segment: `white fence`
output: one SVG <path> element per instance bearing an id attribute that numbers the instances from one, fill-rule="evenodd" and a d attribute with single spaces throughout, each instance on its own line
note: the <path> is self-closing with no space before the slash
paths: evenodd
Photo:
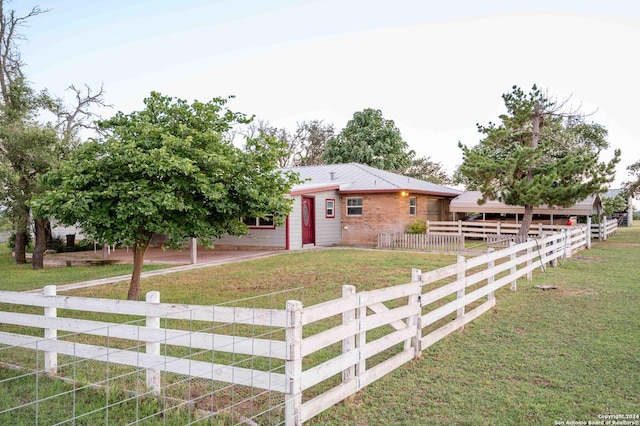
<path id="1" fill-rule="evenodd" d="M 382 249 L 412 249 L 438 251 L 453 252 L 461 251 L 464 247 L 464 235 L 460 234 L 445 233 L 435 234 L 416 234 L 394 233 L 378 233 L 377 248 Z"/>
<path id="2" fill-rule="evenodd" d="M 592 238 L 596 238 L 603 241 L 616 233 L 618 228 L 618 219 L 607 219 L 605 215 L 603 220 L 599 223 L 591 224 L 591 234 Z"/>
<path id="3" fill-rule="evenodd" d="M 420 355 L 424 349 L 478 317 L 496 304 L 495 292 L 507 285 L 515 292 L 518 279 L 525 276 L 530 280 L 534 270 L 566 257 L 587 246 L 587 228 L 578 226 L 550 236 L 497 251 L 490 249 L 486 254 L 468 259 L 460 256 L 455 264 L 424 273 L 414 269 L 410 283 L 381 289 L 357 292 L 354 286 L 343 286 L 341 298 L 310 306 L 292 300 L 286 301 L 286 309 L 270 309 L 190 306 L 159 303 L 156 292 L 149 293 L 147 302 L 54 296 L 50 287 L 47 295 L 0 292 L 2 302 L 44 308 L 44 313 L 0 312 L 0 326 L 20 326 L 44 330 L 44 338 L 15 330 L 0 332 L 0 344 L 11 345 L 8 350 L 34 349 L 44 357 L 43 373 L 61 374 L 56 354 L 65 354 L 74 360 L 85 358 L 111 365 L 122 364 L 134 367 L 137 375 L 144 371 L 145 380 L 142 393 L 150 397 L 168 395 L 165 387 L 170 386 L 169 374 L 195 377 L 215 383 L 230 383 L 256 389 L 253 400 L 257 405 L 259 399 L 272 405 L 244 417 L 260 424 L 276 424 L 299 425 Z M 76 318 L 78 311 L 109 312 L 146 317 L 143 324 L 115 324 L 94 319 Z M 98 346 L 82 339 L 85 334 L 109 339 L 110 345 Z M 220 333 L 216 325 L 233 324 L 232 333 Z M 0 419 L 18 408 L 0 406 Z M 206 392 L 206 398 L 216 399 L 220 394 Z M 238 410 L 250 408 L 247 404 L 236 403 Z M 68 314 L 63 317 L 57 315 L 56 309 L 62 309 Z M 248 329 L 253 330 L 248 337 L 241 335 Z M 12 385 L 5 381 L 0 381 L 0 387 Z M 66 336 L 57 333 L 62 330 L 72 333 Z M 203 328 L 193 329 L 196 321 Z M 210 415 L 221 414 L 211 408 Z"/>

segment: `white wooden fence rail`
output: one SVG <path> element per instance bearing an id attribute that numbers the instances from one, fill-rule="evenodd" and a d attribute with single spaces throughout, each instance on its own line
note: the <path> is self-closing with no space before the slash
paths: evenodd
<path id="1" fill-rule="evenodd" d="M 533 270 L 553 264 L 588 246 L 587 227 L 574 226 L 552 235 L 499 250 L 490 249 L 486 254 L 468 259 L 460 256 L 457 263 L 424 273 L 414 269 L 410 283 L 374 290 L 357 292 L 353 286 L 344 286 L 341 298 L 306 307 L 299 301 L 288 301 L 284 310 L 185 305 L 159 303 L 159 296 L 150 295 L 147 302 L 56 296 L 50 287 L 47 295 L 28 294 L 0 291 L 0 299 L 4 303 L 44 307 L 47 313 L 43 315 L 0 311 L 0 323 L 49 330 L 50 339 L 1 331 L 0 344 L 32 348 L 50 355 L 49 373 L 55 373 L 55 354 L 64 354 L 145 368 L 149 372 L 147 384 L 152 392 L 157 390 L 155 379 L 159 370 L 256 387 L 285 393 L 284 415 L 286 425 L 299 425 L 409 361 L 420 356 L 423 350 L 491 309 L 496 303 L 495 292 L 508 284 L 512 291 L 521 277 L 531 279 Z M 153 347 L 156 343 L 238 353 L 284 360 L 284 374 L 162 355 Z M 285 341 L 161 328 L 156 318 L 165 318 L 261 325 L 283 329 Z M 53 330 L 121 338 L 146 342 L 147 351 L 100 347 L 63 340 Z M 56 309 L 118 313 L 144 317 L 147 321 L 132 325 L 58 317 Z M 313 398 L 303 401 L 302 394 L 328 380 L 333 381 L 328 390 L 315 390 Z M 335 357 L 317 356 L 321 361 L 311 362 L 315 355 L 335 352 L 336 345 L 340 345 Z M 305 357 L 310 365 L 302 365 Z"/>

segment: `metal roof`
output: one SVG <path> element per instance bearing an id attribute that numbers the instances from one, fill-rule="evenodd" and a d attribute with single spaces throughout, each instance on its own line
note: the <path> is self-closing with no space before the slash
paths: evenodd
<path id="1" fill-rule="evenodd" d="M 315 186 L 321 187 L 338 185 L 340 193 L 380 192 L 396 192 L 404 190 L 413 193 L 447 196 L 454 197 L 462 193 L 462 191 L 422 180 L 409 177 L 356 163 L 347 163 L 345 164 L 336 164 L 285 168 L 284 171 L 292 171 L 297 172 L 305 183 L 295 187 L 294 191 Z"/>
<path id="2" fill-rule="evenodd" d="M 451 201 L 449 208 L 450 212 L 479 213 L 524 214 L 524 206 L 509 205 L 495 200 L 488 200 L 482 205 L 478 205 L 478 200 L 482 198 L 480 191 L 467 191 Z M 602 208 L 601 202 L 599 196 L 589 197 L 567 208 L 540 206 L 534 208 L 534 214 L 553 215 L 582 216 L 589 216 L 600 213 Z"/>

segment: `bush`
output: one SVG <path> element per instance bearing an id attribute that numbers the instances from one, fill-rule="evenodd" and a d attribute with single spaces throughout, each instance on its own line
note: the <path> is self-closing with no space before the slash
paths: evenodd
<path id="1" fill-rule="evenodd" d="M 66 242 L 60 237 L 52 237 L 47 243 L 46 248 L 50 250 L 54 250 L 55 252 L 60 253 L 66 251 Z"/>
<path id="2" fill-rule="evenodd" d="M 405 232 L 409 234 L 422 234 L 426 233 L 427 228 L 426 225 L 426 221 L 417 221 L 413 223 L 408 225 L 407 226 Z"/>
<path id="3" fill-rule="evenodd" d="M 89 251 L 94 249 L 94 244 L 93 240 L 89 239 L 83 239 L 76 242 L 73 248 L 67 247 L 67 251 Z"/>

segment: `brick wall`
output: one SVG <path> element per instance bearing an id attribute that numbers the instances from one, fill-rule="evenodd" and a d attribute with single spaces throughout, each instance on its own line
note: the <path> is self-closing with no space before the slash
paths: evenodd
<path id="1" fill-rule="evenodd" d="M 369 245 L 376 244 L 378 233 L 405 232 L 406 226 L 417 221 L 427 221 L 427 198 L 435 199 L 426 195 L 412 194 L 403 197 L 399 192 L 395 193 L 355 194 L 343 195 L 341 199 L 342 225 L 342 243 L 348 245 Z M 347 216 L 347 198 L 362 197 L 362 216 Z M 446 220 L 448 216 L 448 201 L 443 201 L 439 213 L 439 217 L 429 216 L 429 220 Z M 410 215 L 410 197 L 416 197 L 417 205 L 416 215 Z"/>

